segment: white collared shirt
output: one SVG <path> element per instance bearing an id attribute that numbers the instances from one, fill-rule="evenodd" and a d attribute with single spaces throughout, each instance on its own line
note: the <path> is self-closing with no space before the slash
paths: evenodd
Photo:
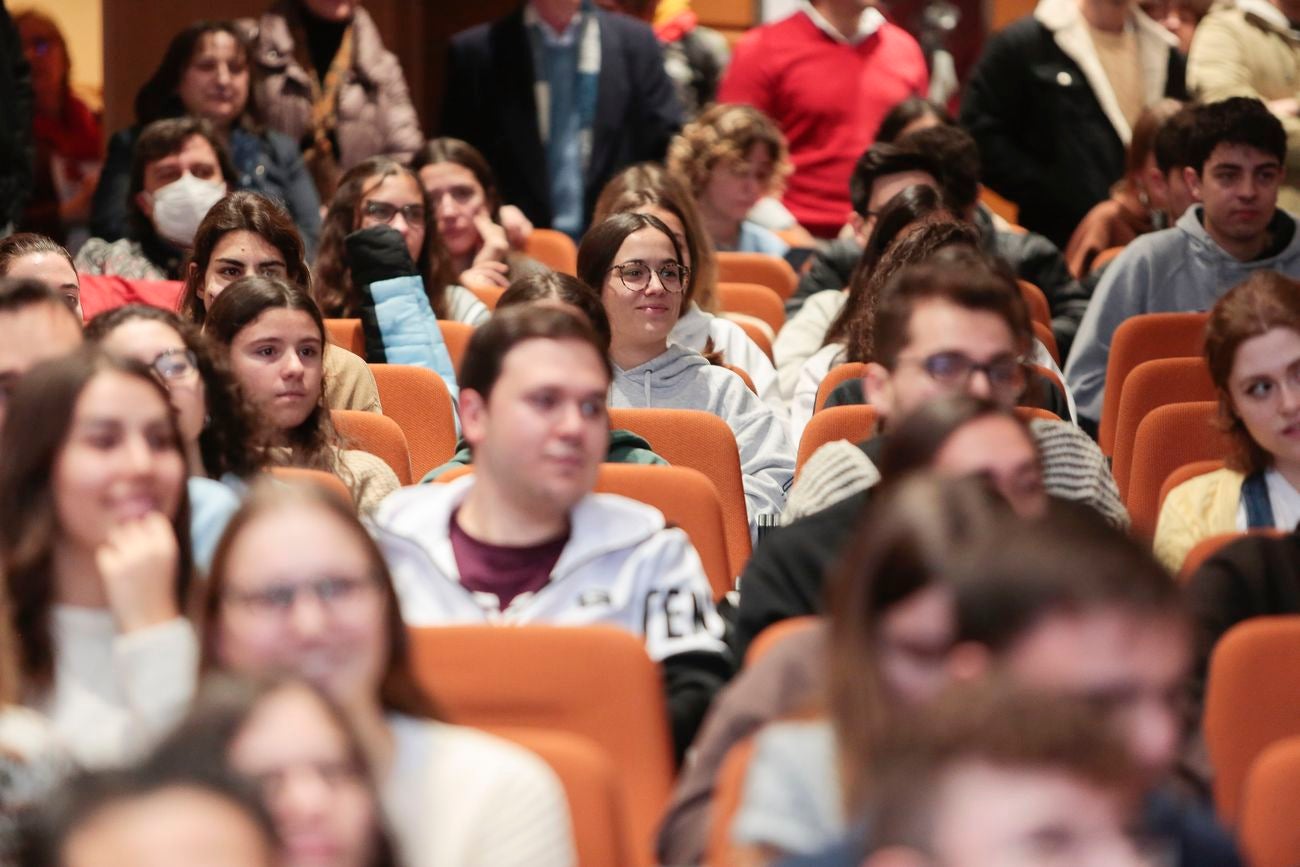
<path id="1" fill-rule="evenodd" d="M 857 32 L 848 38 L 831 24 L 813 5 L 809 0 L 801 0 L 800 7 L 816 26 L 834 40 L 842 44 L 857 45 L 876 33 L 887 20 L 876 8 L 869 6 L 862 12 L 857 25 Z"/>
<path id="2" fill-rule="evenodd" d="M 537 27 L 544 42 L 553 47 L 569 47 L 575 43 L 583 18 L 582 9 L 573 15 L 563 32 L 557 33 L 550 24 L 542 19 L 531 1 L 524 8 L 524 22 L 526 26 Z"/>

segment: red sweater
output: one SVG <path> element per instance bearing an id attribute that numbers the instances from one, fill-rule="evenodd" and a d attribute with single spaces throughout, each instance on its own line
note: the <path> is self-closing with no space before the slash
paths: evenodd
<path id="1" fill-rule="evenodd" d="M 844 224 L 851 209 L 848 188 L 853 164 L 872 143 L 881 120 L 894 105 L 911 95 L 925 93 L 929 79 L 922 51 L 913 37 L 893 24 L 885 23 L 872 36 L 854 46 L 832 40 L 802 11 L 780 21 L 751 30 L 738 43 L 719 92 L 719 101 L 755 105 L 774 119 L 787 137 L 794 169 L 782 201 L 801 224 L 817 236 L 833 237 Z"/>

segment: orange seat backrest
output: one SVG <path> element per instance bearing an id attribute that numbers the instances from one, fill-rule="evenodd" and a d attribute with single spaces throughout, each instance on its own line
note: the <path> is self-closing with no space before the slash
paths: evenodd
<path id="1" fill-rule="evenodd" d="M 980 186 L 980 202 L 995 214 L 1007 222 L 1013 231 L 1017 229 L 1024 230 L 1017 225 L 1018 217 L 1018 206 L 1000 195 L 984 184 Z M 1008 23 L 1021 15 L 1017 13 L 1004 20 Z M 1032 11 L 1032 4 L 1025 6 L 1025 15 Z M 993 22 L 994 29 L 999 29 L 999 22 Z"/>
<path id="2" fill-rule="evenodd" d="M 1041 407 L 1021 406 L 1017 406 L 1012 409 L 1026 424 L 1035 420 L 1043 420 L 1059 422 L 1063 420 L 1051 411 Z"/>
<path id="3" fill-rule="evenodd" d="M 485 727 L 512 726 L 558 730 L 588 738 L 605 750 L 617 769 L 626 822 L 635 844 L 633 854 L 637 865 L 653 865 L 653 839 L 674 781 L 674 762 L 661 669 L 647 656 L 640 637 L 613 627 L 477 626 L 418 627 L 410 630 L 414 676 L 455 723 Z"/>
<path id="4" fill-rule="evenodd" d="M 466 287 L 491 311 L 494 311 L 500 298 L 504 293 L 505 289 L 502 287 L 487 285 L 475 285 Z"/>
<path id="5" fill-rule="evenodd" d="M 1059 366 L 1061 365 L 1061 360 L 1059 352 L 1059 348 L 1054 335 L 1050 327 L 1034 319 L 1031 324 L 1035 337 L 1042 343 L 1055 363 Z"/>
<path id="6" fill-rule="evenodd" d="M 1118 413 L 1124 385 L 1129 374 L 1138 364 L 1155 359 L 1202 355 L 1208 313 L 1153 313 L 1134 316 L 1120 324 L 1113 336 L 1107 364 L 1101 417 L 1099 421 L 1098 443 L 1107 457 L 1114 454 Z"/>
<path id="7" fill-rule="evenodd" d="M 402 430 L 394 420 L 385 415 L 371 412 L 331 409 L 331 420 L 344 442 L 344 447 L 361 450 L 381 458 L 391 467 L 402 485 L 411 485 L 411 466 L 407 442 Z"/>
<path id="8" fill-rule="evenodd" d="M 1243 788 L 1237 837 L 1243 854 L 1252 867 L 1295 867 L 1300 849 L 1300 736 L 1281 739 L 1264 749 L 1250 768 Z"/>
<path id="9" fill-rule="evenodd" d="M 755 735 L 751 735 L 736 742 L 728 751 L 719 768 L 710 806 L 710 824 L 705 863 L 709 867 L 733 867 L 738 861 L 731 833 L 733 823 L 742 803 L 745 780 L 756 749 Z"/>
<path id="10" fill-rule="evenodd" d="M 1134 439 L 1138 425 L 1152 409 L 1172 403 L 1215 400 L 1216 395 L 1205 361 L 1197 356 L 1156 359 L 1141 363 L 1132 369 L 1125 381 L 1116 422 L 1113 449 L 1112 471 L 1121 495 L 1125 495 L 1133 463 Z"/>
<path id="11" fill-rule="evenodd" d="M 353 353 L 364 359 L 366 357 L 364 333 L 360 319 L 334 319 L 326 318 L 324 321 L 329 342 Z"/>
<path id="12" fill-rule="evenodd" d="M 743 665 L 747 667 L 755 664 L 777 645 L 791 636 L 804 632 L 823 622 L 825 618 L 815 615 L 805 615 L 780 620 L 764 628 L 750 643 L 745 653 Z"/>
<path id="13" fill-rule="evenodd" d="M 1131 519 L 1131 531 L 1135 537 L 1147 541 L 1153 538 L 1158 514 L 1160 493 L 1166 479 L 1179 468 L 1193 462 L 1226 458 L 1230 448 L 1229 439 L 1216 427 L 1217 401 L 1170 404 L 1153 409 L 1139 424 L 1134 441 L 1133 458 L 1127 489 L 1123 497 Z"/>
<path id="14" fill-rule="evenodd" d="M 868 404 L 832 406 L 814 413 L 801 435 L 796 457 L 795 475 L 797 479 L 803 466 L 819 448 L 832 441 L 843 440 L 855 443 L 868 439 L 875 431 L 878 419 L 876 408 Z"/>
<path id="15" fill-rule="evenodd" d="M 1240 815 L 1242 790 L 1251 764 L 1268 745 L 1300 732 L 1300 667 L 1294 663 L 1300 656 L 1300 616 L 1250 618 L 1234 626 L 1224 634 L 1211 653 L 1202 728 L 1210 760 L 1215 771 L 1214 794 L 1217 816 L 1230 827 L 1235 825 Z"/>
<path id="16" fill-rule="evenodd" d="M 798 277 L 791 266 L 783 258 L 759 253 L 725 252 L 721 251 L 717 254 L 718 274 L 718 282 L 735 283 L 757 283 L 771 288 L 783 300 L 788 299 L 794 294 L 798 281 Z"/>
<path id="17" fill-rule="evenodd" d="M 754 343 L 762 350 L 769 360 L 774 360 L 774 355 L 772 339 L 762 326 L 745 317 L 730 319 L 739 326 Z"/>
<path id="18" fill-rule="evenodd" d="M 438 320 L 438 325 L 455 370 L 459 371 L 468 343 L 474 332 L 474 327 L 466 323 L 446 320 Z"/>
<path id="19" fill-rule="evenodd" d="M 448 390 L 440 375 L 420 366 L 387 364 L 370 364 L 370 369 L 376 380 L 383 414 L 397 422 L 406 437 L 413 479 L 418 481 L 430 470 L 447 462 L 454 455 L 458 441 L 453 404 Z"/>
<path id="20" fill-rule="evenodd" d="M 555 271 L 570 275 L 576 275 L 577 265 L 577 246 L 568 235 L 555 230 L 538 228 L 533 230 L 525 243 L 525 254 Z"/>
<path id="21" fill-rule="evenodd" d="M 653 451 L 673 465 L 691 467 L 700 471 L 712 481 L 721 498 L 731 575 L 740 575 L 751 552 L 748 517 L 739 456 L 735 435 L 723 420 L 709 413 L 695 410 L 651 408 L 610 408 L 610 428 L 630 430 L 648 441 Z"/>
<path id="22" fill-rule="evenodd" d="M 1123 246 L 1115 246 L 1100 251 L 1093 259 L 1087 273 L 1095 272 L 1112 261 L 1126 248 Z"/>
<path id="23" fill-rule="evenodd" d="M 830 395 L 837 386 L 849 380 L 862 378 L 866 369 L 866 364 L 862 362 L 849 362 L 832 366 L 819 385 L 815 399 L 814 410 L 814 415 L 823 409 Z"/>
<path id="24" fill-rule="evenodd" d="M 283 483 L 294 485 L 314 485 L 339 498 L 351 508 L 356 509 L 351 491 L 339 477 L 331 473 L 319 470 L 298 467 L 282 466 L 271 466 L 266 470 L 272 477 Z"/>
<path id="25" fill-rule="evenodd" d="M 569 810 L 578 865 L 612 865 L 616 867 L 630 867 L 635 861 L 633 854 L 634 841 L 626 825 L 627 809 L 623 803 L 617 771 L 612 756 L 589 738 L 563 731 L 516 727 L 491 728 L 491 733 L 519 744 L 542 758 L 555 773 L 563 787 Z"/>
<path id="26" fill-rule="evenodd" d="M 1049 303 L 1044 293 L 1037 285 L 1025 280 L 1018 280 L 1017 284 L 1029 310 L 1031 321 L 1039 323 L 1051 329 L 1052 321 Z"/>
<path id="27" fill-rule="evenodd" d="M 783 299 L 769 286 L 757 283 L 721 282 L 717 285 L 717 295 L 722 311 L 747 314 L 764 322 L 772 328 L 773 333 L 778 333 L 784 324 L 786 317 Z"/>

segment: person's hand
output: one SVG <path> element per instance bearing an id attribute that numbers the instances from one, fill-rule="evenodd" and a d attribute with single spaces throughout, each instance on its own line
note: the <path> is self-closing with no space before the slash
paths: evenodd
<path id="1" fill-rule="evenodd" d="M 176 601 L 177 570 L 179 547 L 171 521 L 160 513 L 154 512 L 138 520 L 119 525 L 110 531 L 107 539 L 96 551 L 96 563 L 102 577 L 110 608 L 121 632 L 128 633 L 145 629 L 181 616 Z"/>
<path id="2" fill-rule="evenodd" d="M 1274 114 L 1280 117 L 1295 117 L 1300 115 L 1300 99 L 1293 97 L 1270 101 L 1266 103 L 1269 110 Z"/>
<path id="3" fill-rule="evenodd" d="M 511 248 L 518 250 L 523 249 L 534 228 L 532 224 L 519 208 L 511 205 L 504 205 L 499 209 L 498 218 L 506 233 Z"/>
<path id="4" fill-rule="evenodd" d="M 509 267 L 505 260 L 511 249 L 504 229 L 492 221 L 485 211 L 473 219 L 475 228 L 481 239 L 481 245 L 470 267 L 460 274 L 460 285 L 505 288 L 509 285 Z"/>
<path id="5" fill-rule="evenodd" d="M 486 262 L 467 269 L 460 274 L 459 281 L 460 285 L 467 287 L 492 287 L 505 288 L 509 286 L 508 265 L 502 262 Z"/>

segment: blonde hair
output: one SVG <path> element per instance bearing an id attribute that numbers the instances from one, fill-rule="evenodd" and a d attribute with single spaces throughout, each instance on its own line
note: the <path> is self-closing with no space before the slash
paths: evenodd
<path id="1" fill-rule="evenodd" d="M 754 144 L 765 144 L 771 152 L 775 171 L 767 194 L 776 194 L 783 188 L 784 182 L 792 171 L 786 139 L 773 121 L 761 111 L 749 105 L 712 105 L 685 127 L 670 145 L 667 160 L 668 170 L 686 180 L 696 198 L 701 195 L 713 171 L 721 164 L 744 163 Z"/>

